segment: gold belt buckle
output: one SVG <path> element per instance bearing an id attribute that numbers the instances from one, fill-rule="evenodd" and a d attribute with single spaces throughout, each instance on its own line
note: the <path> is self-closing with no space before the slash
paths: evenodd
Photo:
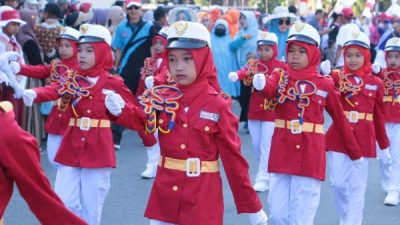
<path id="1" fill-rule="evenodd" d="M 81 118 L 80 119 L 80 129 L 84 131 L 88 131 L 90 128 L 91 123 L 91 119 L 87 117 L 83 117 Z"/>
<path id="2" fill-rule="evenodd" d="M 300 124 L 300 120 L 296 119 L 298 120 L 291 120 L 290 123 L 290 129 L 292 134 L 298 134 L 302 133 L 302 125 Z"/>
<path id="3" fill-rule="evenodd" d="M 196 177 L 200 176 L 200 159 L 198 158 L 190 158 L 186 159 L 186 175 L 189 177 Z M 192 170 L 195 169 L 195 171 Z"/>
<path id="4" fill-rule="evenodd" d="M 350 123 L 357 123 L 359 119 L 359 112 L 355 111 L 350 111 L 349 114 L 348 118 Z"/>

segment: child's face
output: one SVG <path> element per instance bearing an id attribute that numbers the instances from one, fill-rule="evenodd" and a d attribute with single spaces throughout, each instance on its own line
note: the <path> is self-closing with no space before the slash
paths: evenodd
<path id="1" fill-rule="evenodd" d="M 80 68 L 84 70 L 87 70 L 91 68 L 95 65 L 95 54 L 93 46 L 89 43 L 83 43 L 78 45 L 78 63 Z"/>
<path id="2" fill-rule="evenodd" d="M 195 64 L 195 62 L 192 56 L 189 52 L 189 51 L 182 49 L 174 49 L 170 51 L 169 50 L 168 56 L 169 66 L 171 75 L 174 80 L 181 85 L 185 86 L 188 85 L 192 84 L 196 79 L 197 75 Z"/>
<path id="3" fill-rule="evenodd" d="M 60 39 L 60 41 L 58 47 L 58 51 L 61 58 L 62 59 L 68 59 L 72 57 L 73 57 L 73 52 L 74 54 L 73 47 L 70 42 L 65 39 Z"/>
<path id="4" fill-rule="evenodd" d="M 387 57 L 387 65 L 394 69 L 396 69 L 400 67 L 400 52 L 398 51 L 389 51 Z"/>
<path id="5" fill-rule="evenodd" d="M 4 28 L 3 26 L 3 31 L 7 34 L 11 36 L 12 35 L 16 35 L 18 33 L 20 26 L 20 24 L 15 22 L 12 22 L 8 23 Z"/>
<path id="6" fill-rule="evenodd" d="M 270 60 L 273 56 L 273 48 L 272 50 L 271 46 L 265 45 L 260 45 L 259 47 L 258 45 L 257 51 L 260 58 L 261 59 L 265 61 Z"/>
<path id="7" fill-rule="evenodd" d="M 153 45 L 153 49 L 155 53 L 160 54 L 162 54 L 164 51 L 164 46 L 161 41 L 162 40 L 158 40 L 158 38 Z"/>
<path id="8" fill-rule="evenodd" d="M 348 48 L 345 54 L 345 64 L 350 68 L 348 69 L 354 70 L 352 71 L 359 70 L 364 64 L 364 57 L 360 51 L 356 48 Z"/>
<path id="9" fill-rule="evenodd" d="M 300 46 L 295 44 L 291 44 L 288 50 L 287 61 L 289 66 L 294 70 L 298 70 L 305 69 L 308 65 L 308 59 L 307 50 L 304 48 Z"/>

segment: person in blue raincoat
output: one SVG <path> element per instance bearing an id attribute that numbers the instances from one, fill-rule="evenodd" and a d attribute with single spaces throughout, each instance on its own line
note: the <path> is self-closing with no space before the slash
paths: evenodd
<path id="1" fill-rule="evenodd" d="M 211 49 L 213 54 L 215 65 L 217 70 L 218 80 L 223 91 L 233 97 L 239 96 L 240 92 L 240 82 L 230 82 L 228 78 L 228 73 L 237 69 L 237 65 L 235 55 L 227 46 L 232 40 L 229 30 L 228 26 L 228 22 L 222 19 L 216 20 L 216 22 L 211 32 Z"/>
<path id="2" fill-rule="evenodd" d="M 258 24 L 255 16 L 253 12 L 249 11 L 242 11 L 240 15 L 239 21 L 239 25 L 240 29 L 235 36 L 234 40 L 229 44 L 229 49 L 235 53 L 236 59 L 236 70 L 234 67 L 233 70 L 234 71 L 244 67 L 247 63 L 248 59 L 256 57 L 257 47 L 258 28 Z M 243 85 L 242 81 L 240 87 L 240 92 L 239 103 L 242 109 L 240 116 L 240 121 L 246 122 L 245 127 L 247 129 L 247 118 L 249 102 L 250 97 L 251 93 L 251 87 Z"/>

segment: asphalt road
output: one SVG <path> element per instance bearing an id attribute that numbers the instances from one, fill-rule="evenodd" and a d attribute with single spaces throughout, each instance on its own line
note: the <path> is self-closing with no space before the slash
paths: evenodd
<path id="1" fill-rule="evenodd" d="M 153 180 L 145 180 L 140 178 L 140 174 L 145 167 L 146 159 L 146 152 L 135 132 L 131 131 L 126 131 L 123 138 L 121 150 L 117 151 L 117 168 L 113 171 L 111 189 L 104 205 L 102 221 L 102 225 L 145 225 L 149 224 L 148 219 L 143 216 L 149 194 Z M 385 194 L 382 190 L 380 184 L 380 177 L 376 160 L 370 160 L 368 184 L 366 196 L 366 204 L 364 214 L 364 221 L 363 225 L 400 225 L 400 206 L 396 207 L 390 207 L 382 205 Z M 5 225 L 37 225 L 39 223 L 19 194 L 16 188 L 12 199 L 5 213 Z M 319 208 L 315 220 L 315 225 L 339 225 L 339 220 L 334 208 L 333 197 L 332 191 L 328 179 L 322 186 L 321 198 Z M 224 225 L 245 225 L 249 224 L 246 215 L 237 215 L 231 192 L 227 183 L 224 173 L 222 173 L 224 184 L 224 196 L 225 206 Z M 248 161 L 250 165 L 250 175 L 253 182 L 256 171 L 255 159 L 251 147 L 250 136 L 243 129 L 242 123 L 239 131 L 242 141 L 242 153 Z M 47 161 L 47 156 L 42 154 L 42 164 L 52 184 L 54 183 L 55 176 L 55 172 Z M 268 192 L 259 194 L 265 208 L 268 212 L 267 199 Z M 239 107 L 235 103 L 232 108 L 237 112 Z M 326 126 L 330 123 L 330 118 L 327 118 Z"/>

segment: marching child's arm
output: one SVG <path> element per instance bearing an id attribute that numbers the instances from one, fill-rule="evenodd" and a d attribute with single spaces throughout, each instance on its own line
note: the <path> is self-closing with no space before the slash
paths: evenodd
<path id="1" fill-rule="evenodd" d="M 379 78 L 375 78 L 378 82 L 377 86 L 375 102 L 374 106 L 373 119 L 376 137 L 377 142 L 382 150 L 388 148 L 390 144 L 389 143 L 389 139 L 388 139 L 385 127 L 384 109 L 383 96 L 383 88 L 382 83 Z"/>
<path id="2" fill-rule="evenodd" d="M 18 74 L 27 76 L 29 77 L 42 79 L 46 78 L 50 76 L 51 69 L 51 65 L 39 65 L 33 66 L 31 65 L 21 64 L 21 68 Z"/>
<path id="3" fill-rule="evenodd" d="M 332 118 L 333 122 L 337 126 L 343 141 L 344 141 L 347 148 L 349 157 L 353 160 L 355 160 L 362 158 L 361 149 L 353 132 L 345 116 L 340 100 L 340 94 L 334 87 L 333 81 L 329 90 L 327 94 L 326 100 L 326 104 L 325 108 L 326 110 Z"/>
<path id="4" fill-rule="evenodd" d="M 230 100 L 226 100 L 223 104 L 218 123 L 218 129 L 217 138 L 218 140 L 217 145 L 228 181 L 233 194 L 238 213 L 254 213 L 260 211 L 262 207 L 261 203 L 251 184 L 248 173 L 249 167 L 240 150 L 241 146 L 240 139 L 237 133 L 238 127 L 238 121 L 236 116 L 230 111 Z"/>

